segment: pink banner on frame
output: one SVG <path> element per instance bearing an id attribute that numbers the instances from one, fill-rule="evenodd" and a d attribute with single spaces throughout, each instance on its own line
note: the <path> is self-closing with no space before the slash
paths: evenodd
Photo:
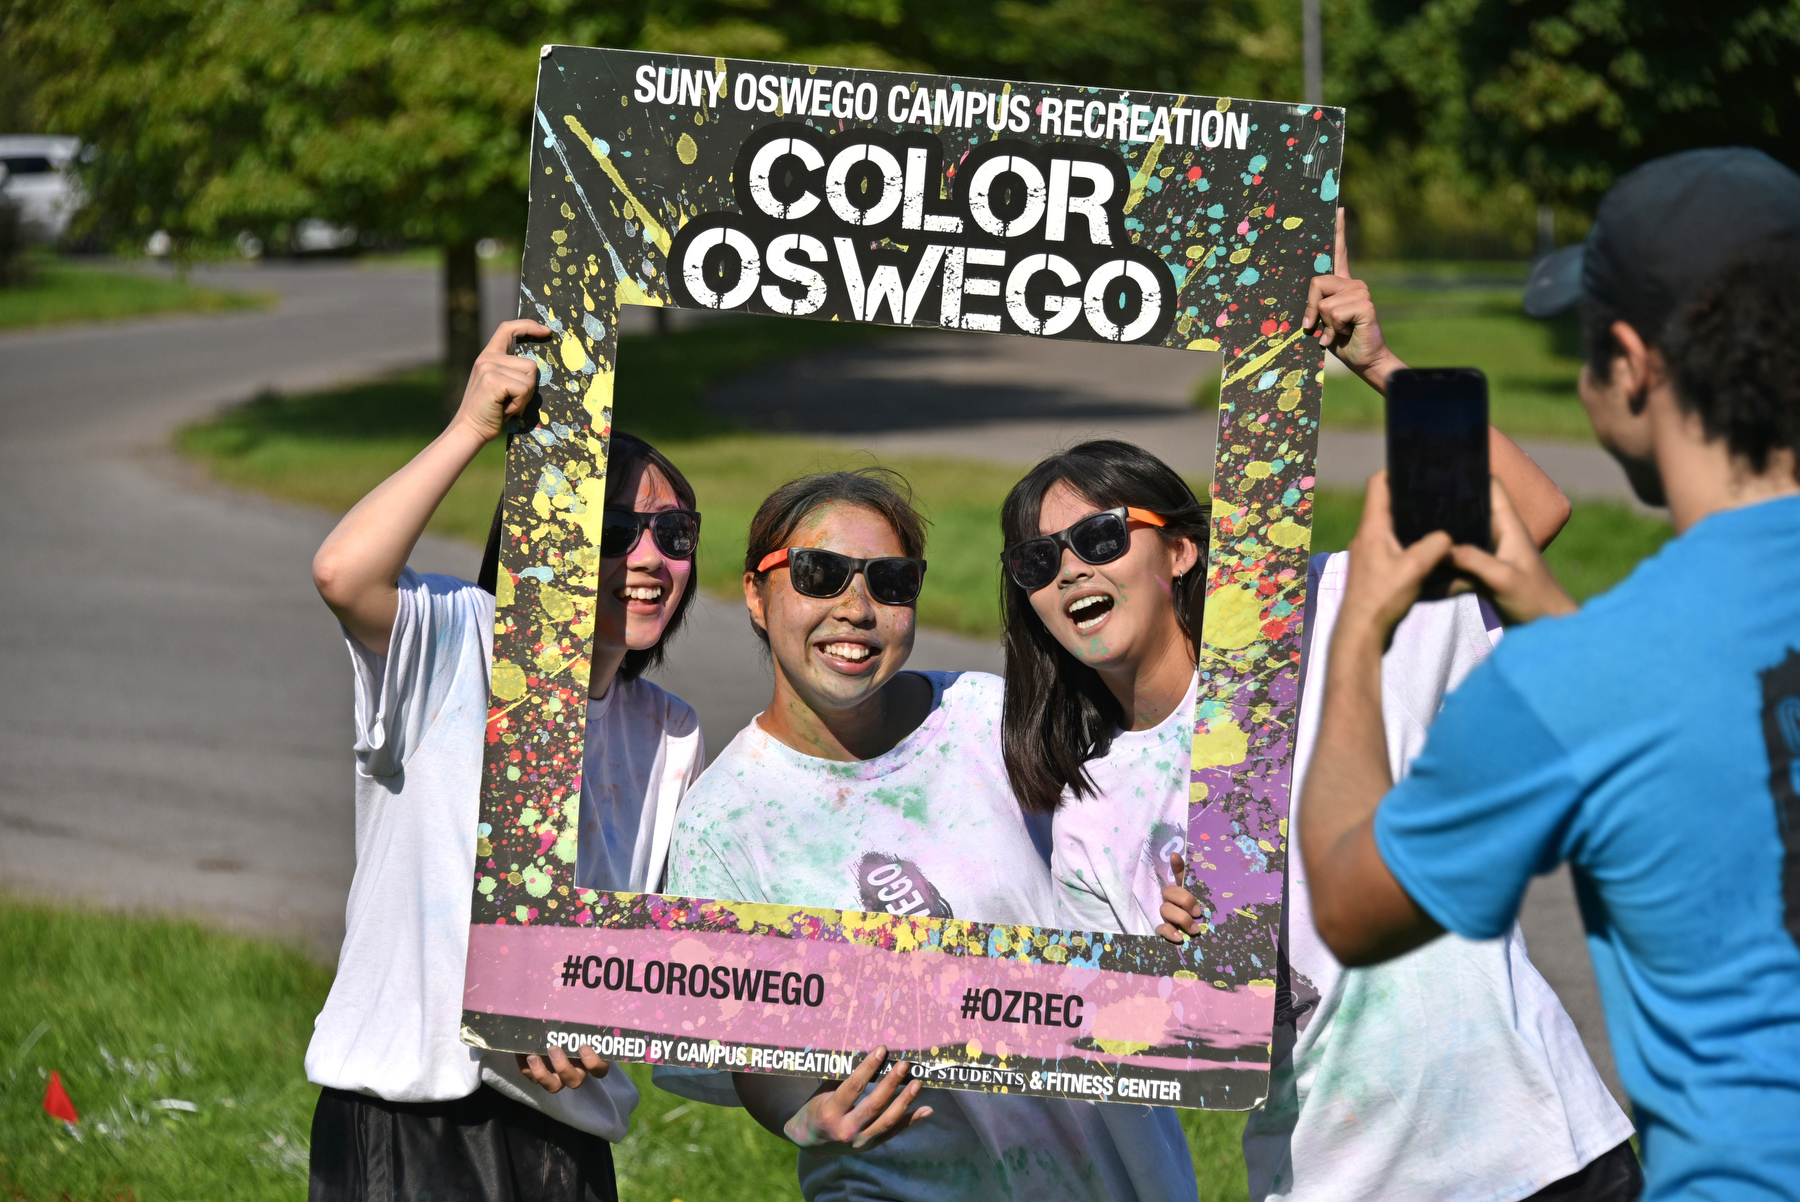
<path id="1" fill-rule="evenodd" d="M 1262 1027 L 1272 991 L 1264 986 L 1224 990 L 1193 978 L 954 954 L 926 946 L 907 952 L 867 944 L 745 937 L 723 932 L 502 926 L 472 927 L 465 991 L 466 1021 L 478 1028 L 501 1016 L 509 1030 L 542 1030 L 542 1046 L 575 1047 L 584 1042 L 630 1059 L 728 1069 L 840 1077 L 877 1045 L 940 1074 L 953 1067 L 991 1070 L 997 1086 L 1053 1095 L 1128 1097 L 1195 1105 L 1217 1072 L 1262 1074 L 1268 1066 Z"/>

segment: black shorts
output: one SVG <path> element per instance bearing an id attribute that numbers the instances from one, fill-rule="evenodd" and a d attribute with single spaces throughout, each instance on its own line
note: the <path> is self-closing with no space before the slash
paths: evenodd
<path id="1" fill-rule="evenodd" d="M 1603 1154 L 1575 1173 L 1551 1184 L 1529 1198 L 1525 1202 L 1636 1202 L 1642 1193 L 1644 1184 L 1640 1163 L 1630 1143 L 1626 1141 Z"/>
<path id="2" fill-rule="evenodd" d="M 311 1127 L 309 1202 L 532 1202 L 618 1202 L 612 1157 L 607 1141 L 563 1124 L 483 1086 L 467 1097 L 447 1102 L 400 1103 L 330 1088 L 322 1089 Z"/>

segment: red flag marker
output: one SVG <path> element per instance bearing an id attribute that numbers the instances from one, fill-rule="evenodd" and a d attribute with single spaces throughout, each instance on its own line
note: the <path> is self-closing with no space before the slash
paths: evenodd
<path id="1" fill-rule="evenodd" d="M 50 1074 L 42 1108 L 53 1117 L 72 1125 L 79 1122 L 78 1113 L 62 1083 L 59 1072 L 53 1070 Z"/>

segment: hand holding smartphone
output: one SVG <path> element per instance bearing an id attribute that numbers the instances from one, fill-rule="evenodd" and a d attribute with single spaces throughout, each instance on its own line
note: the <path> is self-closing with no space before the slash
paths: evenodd
<path id="1" fill-rule="evenodd" d="M 1386 425 L 1388 472 L 1394 530 L 1401 544 L 1409 545 L 1435 530 L 1447 531 L 1455 542 L 1491 550 L 1491 520 L 1487 381 L 1480 371 L 1472 368 L 1396 369 L 1387 382 Z M 1442 597 L 1457 574 L 1446 563 L 1427 579 L 1423 596 Z"/>

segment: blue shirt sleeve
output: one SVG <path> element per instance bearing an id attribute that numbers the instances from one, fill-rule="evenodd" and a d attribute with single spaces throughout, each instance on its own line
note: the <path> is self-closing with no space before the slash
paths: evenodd
<path id="1" fill-rule="evenodd" d="M 1385 796 L 1374 818 L 1374 839 L 1384 862 L 1413 900 L 1444 928 L 1472 939 L 1496 938 L 1511 928 L 1530 877 L 1553 868 L 1568 852 L 1581 792 L 1566 749 L 1509 682 L 1494 659 L 1480 666 L 1446 702 L 1409 774 Z"/>

